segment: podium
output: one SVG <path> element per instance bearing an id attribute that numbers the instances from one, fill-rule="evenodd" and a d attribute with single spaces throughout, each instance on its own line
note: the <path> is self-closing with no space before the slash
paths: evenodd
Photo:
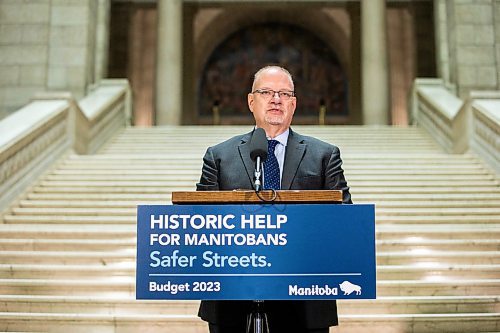
<path id="1" fill-rule="evenodd" d="M 312 203 L 316 204 L 321 203 L 342 203 L 342 191 L 338 190 L 284 190 L 272 191 L 266 190 L 260 191 L 258 196 L 255 191 L 245 190 L 235 190 L 231 191 L 208 191 L 186 192 L 172 192 L 172 203 L 184 205 L 187 204 L 301 204 Z M 264 301 L 260 300 L 253 300 L 253 310 L 248 316 L 246 333 L 268 333 L 269 331 L 267 316 L 265 310 Z"/>
<path id="2" fill-rule="evenodd" d="M 176 192 L 172 194 L 173 205 L 139 205 L 137 213 L 137 247 L 136 298 L 152 300 L 329 300 L 338 299 L 376 299 L 375 246 L 375 218 L 374 205 L 366 204 L 341 205 L 342 191 L 276 191 L 276 200 L 271 203 L 261 201 L 253 191 L 236 191 L 223 191 Z M 261 195 L 268 201 L 274 196 L 271 191 L 262 191 Z"/>

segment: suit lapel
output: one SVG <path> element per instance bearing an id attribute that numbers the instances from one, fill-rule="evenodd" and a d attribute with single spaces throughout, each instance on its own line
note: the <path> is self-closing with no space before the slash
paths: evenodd
<path id="1" fill-rule="evenodd" d="M 304 143 L 299 134 L 295 133 L 290 129 L 290 132 L 288 140 L 285 154 L 284 167 L 282 179 L 282 183 L 281 187 L 283 190 L 287 190 L 291 188 L 292 181 L 294 179 L 298 169 L 306 150 L 307 144 Z"/>
<path id="2" fill-rule="evenodd" d="M 252 183 L 253 185 L 253 176 L 255 168 L 255 164 L 252 160 L 250 156 L 250 150 L 249 145 L 250 139 L 253 133 L 253 131 L 243 136 L 241 140 L 241 144 L 238 147 L 239 153 L 243 163 L 251 185 Z"/>

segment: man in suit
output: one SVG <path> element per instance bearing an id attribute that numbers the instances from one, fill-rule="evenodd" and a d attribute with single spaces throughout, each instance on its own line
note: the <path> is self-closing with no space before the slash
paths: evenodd
<path id="1" fill-rule="evenodd" d="M 308 190 L 331 189 L 343 190 L 343 203 L 351 203 L 349 189 L 343 174 L 342 163 L 339 149 L 335 146 L 311 137 L 301 135 L 291 130 L 290 126 L 296 107 L 296 99 L 292 77 L 286 69 L 276 66 L 268 66 L 259 70 L 255 75 L 251 93 L 248 94 L 248 106 L 255 119 L 255 126 L 265 130 L 271 150 L 264 164 L 264 188 L 271 188 L 287 190 Z M 249 143 L 254 131 L 246 134 L 234 137 L 208 149 L 205 155 L 201 178 L 196 190 L 218 190 L 253 189 L 255 164 L 250 157 Z M 294 333 L 327 333 L 330 326 L 338 325 L 336 301 L 265 301 L 265 311 L 268 318 L 271 333 L 287 332 Z M 252 301 L 202 301 L 198 315 L 209 324 L 210 333 L 245 333 L 246 315 L 252 311 Z M 266 174 L 266 169 L 278 169 L 275 175 Z"/>

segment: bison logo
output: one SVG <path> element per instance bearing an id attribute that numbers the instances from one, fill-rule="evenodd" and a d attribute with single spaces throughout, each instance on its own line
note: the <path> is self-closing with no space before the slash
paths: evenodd
<path id="1" fill-rule="evenodd" d="M 355 285 L 348 281 L 345 281 L 340 284 L 340 288 L 344 293 L 344 295 L 349 295 L 353 292 L 356 292 L 356 295 L 361 295 L 361 286 Z"/>

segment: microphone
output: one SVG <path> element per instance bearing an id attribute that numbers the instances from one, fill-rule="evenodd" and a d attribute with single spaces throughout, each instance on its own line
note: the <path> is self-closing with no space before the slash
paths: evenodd
<path id="1" fill-rule="evenodd" d="M 256 128 L 253 134 L 249 144 L 250 150 L 250 158 L 256 162 L 256 164 L 254 176 L 255 177 L 254 181 L 255 191 L 258 192 L 261 190 L 261 171 L 262 173 L 261 167 L 262 161 L 266 161 L 268 154 L 268 143 L 265 132 L 262 128 Z"/>

